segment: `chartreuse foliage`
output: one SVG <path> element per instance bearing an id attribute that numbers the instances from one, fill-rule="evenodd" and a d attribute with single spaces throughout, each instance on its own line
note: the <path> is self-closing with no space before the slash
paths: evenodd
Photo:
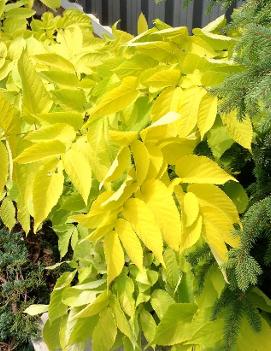
<path id="1" fill-rule="evenodd" d="M 252 138 L 252 126 L 248 116 L 242 123 L 236 120 L 234 113 L 217 117 L 217 98 L 209 93 L 208 89 L 233 73 L 241 71 L 242 67 L 228 59 L 236 40 L 219 34 L 216 29 L 223 24 L 221 19 L 203 29 L 195 29 L 192 37 L 184 27 L 172 28 L 159 21 L 150 29 L 144 31 L 145 23 L 142 17 L 138 27 L 141 32 L 136 38 L 113 27 L 113 38 L 98 39 L 92 33 L 88 17 L 77 11 L 65 11 L 62 17 L 44 14 L 41 20 L 33 19 L 29 28 L 15 31 L 3 25 L 2 29 L 4 59 L 0 92 L 1 164 L 1 219 L 10 230 L 18 220 L 25 232 L 38 232 L 44 221 L 50 220 L 58 236 L 61 258 L 65 257 L 70 245 L 74 252 L 70 263 L 71 271 L 64 273 L 57 282 L 48 307 L 49 319 L 44 328 L 44 338 L 50 349 L 83 349 L 86 342 L 92 338 L 94 351 L 106 351 L 121 345 L 127 350 L 142 350 L 145 344 L 171 346 L 173 350 L 223 350 L 223 317 L 211 322 L 212 306 L 221 292 L 227 279 L 223 266 L 228 261 L 228 247 L 239 248 L 239 237 L 233 235 L 233 229 L 240 221 L 235 202 L 243 212 L 246 206 L 240 199 L 240 193 L 246 201 L 245 192 L 231 173 L 231 168 L 223 169 L 218 163 L 221 155 L 235 142 L 250 150 Z M 237 340 L 237 350 L 254 350 L 253 345 L 263 345 L 259 350 L 268 350 L 270 341 L 265 337 L 270 328 L 262 316 L 262 329 L 256 336 L 247 327 L 247 318 L 242 319 L 241 332 L 247 336 Z M 188 252 L 203 249 L 205 255 L 196 268 L 184 259 Z M 212 158 L 196 153 L 194 148 L 207 141 L 213 153 Z M 198 272 L 206 270 L 208 276 L 203 290 L 197 287 Z M 214 142 L 219 132 L 225 139 Z M 226 183 L 228 196 L 220 187 Z M 41 312 L 38 305 L 35 312 Z"/>

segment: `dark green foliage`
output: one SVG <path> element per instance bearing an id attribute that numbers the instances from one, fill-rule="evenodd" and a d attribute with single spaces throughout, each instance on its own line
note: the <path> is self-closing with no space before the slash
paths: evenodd
<path id="1" fill-rule="evenodd" d="M 241 11 L 235 12 L 231 26 L 236 28 L 240 26 L 240 28 L 252 23 L 253 24 L 264 26 L 270 26 L 271 20 L 271 16 L 270 7 L 271 5 L 269 0 L 248 0 L 243 4 Z"/>
<path id="2" fill-rule="evenodd" d="M 233 269 L 235 273 L 235 284 L 231 278 L 231 283 L 238 286 L 242 291 L 246 291 L 251 285 L 256 285 L 258 281 L 258 277 L 264 270 L 269 269 L 270 263 L 270 258 L 267 254 L 270 252 L 271 230 L 271 197 L 267 197 L 251 206 L 245 215 L 242 221 L 243 226 L 242 230 L 239 230 L 241 241 L 240 248 L 231 250 L 228 266 L 229 270 Z"/>
<path id="3" fill-rule="evenodd" d="M 264 121 L 270 120 L 271 114 L 270 100 L 271 96 L 271 79 L 270 75 L 271 63 L 271 58 L 270 54 L 271 46 L 271 2 L 266 0 L 249 0 L 240 10 L 234 11 L 232 24 L 229 27 L 229 32 L 237 31 L 241 32 L 241 37 L 235 49 L 234 59 L 245 67 L 245 70 L 228 78 L 216 91 L 218 95 L 222 100 L 221 112 L 228 112 L 235 109 L 239 112 L 239 117 L 242 118 L 247 114 L 254 118 L 260 114 Z"/>
<path id="4" fill-rule="evenodd" d="M 270 263 L 271 233 L 270 229 L 271 211 L 271 139 L 270 135 L 271 125 L 271 80 L 270 76 L 271 66 L 271 0 L 248 0 L 241 9 L 234 12 L 232 22 L 228 27 L 228 31 L 233 34 L 239 32 L 240 38 L 234 52 L 234 59 L 245 67 L 244 71 L 231 76 L 216 90 L 222 101 L 222 112 L 228 112 L 236 108 L 241 118 L 247 114 L 253 119 L 256 132 L 256 137 L 252 149 L 252 155 L 255 180 L 249 184 L 248 190 L 250 195 L 250 206 L 242 221 L 243 229 L 239 231 L 241 238 L 241 247 L 237 250 L 232 250 L 229 265 L 234 267 L 235 274 L 238 287 L 244 291 L 251 285 L 257 284 L 259 275 L 266 270 Z"/>
<path id="5" fill-rule="evenodd" d="M 210 269 L 215 263 L 215 259 L 211 253 L 209 246 L 206 244 L 202 245 L 201 245 L 186 256 L 186 260 L 190 263 L 193 268 L 192 270 L 196 278 L 195 281 L 196 286 L 195 287 L 195 292 L 198 296 L 201 293 L 204 287 L 205 280 L 206 276 Z"/>
<path id="6" fill-rule="evenodd" d="M 40 262 L 35 263 L 29 260 L 29 255 L 26 244 L 21 233 L 11 233 L 1 230 L 0 233 L 0 317 L 0 342 L 8 345 L 19 351 L 33 350 L 29 344 L 31 337 L 38 336 L 38 318 L 32 317 L 23 312 L 31 303 L 47 303 L 49 292 L 44 279 L 44 266 Z"/>
<path id="7" fill-rule="evenodd" d="M 254 172 L 256 178 L 256 182 L 252 186 L 252 195 L 253 201 L 260 200 L 271 194 L 271 139 L 270 130 L 266 131 L 268 132 L 262 133 L 258 133 L 256 141 L 253 147 L 253 157 L 255 165 Z"/>
<path id="8" fill-rule="evenodd" d="M 226 287 L 214 307 L 213 318 L 216 318 L 220 312 L 225 313 L 225 350 L 231 350 L 238 335 L 241 319 L 246 318 L 253 329 L 257 331 L 261 329 L 260 312 L 249 297 L 252 286 L 256 285 L 262 289 L 264 293 L 270 296 L 270 258 L 271 228 L 271 196 L 266 198 L 253 204 L 246 213 L 242 221 L 243 229 L 238 229 L 241 239 L 240 248 L 231 250 L 229 259 L 226 269 L 228 279 L 230 284 Z"/>
<path id="9" fill-rule="evenodd" d="M 235 249 L 230 252 L 229 269 L 234 267 L 235 277 L 235 281 L 238 288 L 244 291 L 248 289 L 250 285 L 254 285 L 258 284 L 265 292 L 269 284 L 269 280 L 265 282 L 265 278 L 270 274 L 271 252 L 271 181 L 271 138 L 269 132 L 259 132 L 252 149 L 253 153 L 254 169 L 255 182 L 252 183 L 249 188 L 250 196 L 250 207 L 242 219 L 242 228 L 239 232 L 241 239 L 241 245 L 239 249 Z M 231 284 L 234 284 L 233 279 L 231 279 Z"/>
<path id="10" fill-rule="evenodd" d="M 246 318 L 253 329 L 257 332 L 260 330 L 261 326 L 260 313 L 250 301 L 247 295 L 240 291 L 241 290 L 232 289 L 231 286 L 227 286 L 222 292 L 220 297 L 217 301 L 214 307 L 213 314 L 213 319 L 217 318 L 220 313 L 223 313 L 225 317 L 225 351 L 230 351 L 236 340 L 238 336 L 240 325 L 242 318 Z"/>
<path id="11" fill-rule="evenodd" d="M 231 351 L 237 337 L 241 321 L 245 317 L 256 333 L 261 328 L 260 312 L 249 297 L 252 286 L 257 285 L 267 296 L 271 296 L 270 282 L 271 266 L 271 196 L 265 196 L 270 194 L 271 188 L 267 186 L 269 178 L 268 175 L 271 169 L 268 156 L 270 152 L 270 147 L 265 148 L 262 144 L 254 145 L 254 152 L 253 157 L 255 164 L 255 174 L 256 180 L 251 189 L 251 205 L 242 219 L 242 227 L 237 230 L 241 239 L 241 243 L 239 249 L 232 249 L 229 254 L 229 260 L 225 268 L 229 282 L 214 307 L 213 318 L 215 318 L 222 312 L 225 317 L 225 350 Z M 267 142 L 264 137 L 264 146 Z"/>
<path id="12" fill-rule="evenodd" d="M 186 258 L 189 263 L 193 266 L 199 265 L 200 261 L 207 260 L 211 257 L 210 250 L 209 246 L 206 244 L 203 245 L 201 245 L 195 250 L 194 250 L 188 254 L 187 254 Z"/>

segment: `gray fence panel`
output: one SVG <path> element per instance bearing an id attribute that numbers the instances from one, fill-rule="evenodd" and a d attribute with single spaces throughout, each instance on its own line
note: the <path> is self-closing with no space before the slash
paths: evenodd
<path id="1" fill-rule="evenodd" d="M 214 6 L 210 12 L 209 21 L 211 21 L 215 19 L 219 16 L 219 6 Z"/>
<path id="2" fill-rule="evenodd" d="M 158 18 L 164 21 L 165 17 L 165 2 L 160 2 L 160 3 L 156 5 L 154 0 L 148 0 L 149 4 L 149 14 L 148 23 L 151 25 L 154 19 Z"/>
<path id="3" fill-rule="evenodd" d="M 208 13 L 209 0 L 203 0 L 203 4 L 202 21 L 202 26 L 206 26 L 210 21 L 210 17 Z"/>
<path id="4" fill-rule="evenodd" d="M 108 0 L 108 22 L 112 24 L 119 20 L 121 18 L 120 11 L 120 0 Z"/>
<path id="5" fill-rule="evenodd" d="M 141 12 L 141 0 L 126 0 L 127 4 L 127 15 L 126 13 L 127 19 L 127 28 L 130 33 L 136 34 L 137 32 L 137 20 Z"/>
<path id="6" fill-rule="evenodd" d="M 188 8 L 184 7 L 183 1 L 184 0 L 180 1 L 179 10 L 180 11 L 179 14 L 179 18 L 178 25 L 186 26 L 187 24 L 187 16 Z M 178 3 L 178 0 L 174 0 L 177 1 Z"/>
<path id="7" fill-rule="evenodd" d="M 184 25 L 185 25 L 190 29 L 192 28 L 194 12 L 194 2 L 190 2 L 187 8 L 188 9 L 183 8 L 183 4 L 180 4 L 180 8 L 179 9 L 180 11 L 185 10 L 186 12 L 186 21 Z"/>
<path id="8" fill-rule="evenodd" d="M 193 3 L 190 3 L 188 7 L 184 5 L 185 0 L 168 0 L 165 4 L 165 22 L 173 26 L 188 26 L 191 30 L 193 19 L 193 11 L 194 7 Z"/>
<path id="9" fill-rule="evenodd" d="M 188 9 L 184 7 L 183 2 L 183 0 L 181 0 L 181 4 L 179 0 L 175 0 L 175 7 L 176 15 L 178 16 L 177 21 L 175 25 L 175 26 L 182 25 L 184 26 L 187 25 L 187 15 Z M 169 20 L 168 23 L 170 23 Z"/>
<path id="10" fill-rule="evenodd" d="M 185 0 L 169 0 L 156 4 L 154 0 L 74 0 L 80 3 L 88 13 L 92 13 L 99 18 L 101 23 L 105 25 L 111 25 L 120 19 L 121 21 L 121 28 L 133 34 L 137 34 L 137 20 L 140 12 L 143 12 L 150 26 L 155 18 L 159 18 L 169 24 L 175 26 L 187 26 L 190 30 L 194 27 L 202 27 L 219 16 L 225 13 L 225 11 L 222 6 L 216 6 L 210 11 L 208 11 L 208 5 L 210 4 L 210 0 L 192 0 L 187 7 L 184 7 Z M 234 8 L 241 5 L 242 1 L 240 0 L 236 0 L 233 5 L 226 13 L 227 18 L 229 19 Z"/>
<path id="11" fill-rule="evenodd" d="M 87 0 L 88 6 L 86 7 L 90 8 L 91 11 L 97 18 L 102 19 L 102 0 Z M 80 3 L 81 3 L 81 1 L 77 1 Z"/>

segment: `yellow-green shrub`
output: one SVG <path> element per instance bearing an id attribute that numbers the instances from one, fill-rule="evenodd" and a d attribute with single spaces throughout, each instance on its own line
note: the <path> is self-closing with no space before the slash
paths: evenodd
<path id="1" fill-rule="evenodd" d="M 66 254 L 70 242 L 74 252 L 73 261 L 68 261 L 73 271 L 64 273 L 58 281 L 52 294 L 49 309 L 49 319 L 44 330 L 44 337 L 51 350 L 61 347 L 64 351 L 72 346 L 83 347 L 86 340 L 92 338 L 95 351 L 109 350 L 115 345 L 123 345 L 125 350 L 141 350 L 141 331 L 150 345 L 176 345 L 171 350 L 190 350 L 195 347 L 206 350 L 219 350 L 224 320 L 210 321 L 211 306 L 223 288 L 226 278 L 222 265 L 227 261 L 228 247 L 238 247 L 238 237 L 233 236 L 233 225 L 239 223 L 239 216 L 234 202 L 219 187 L 227 182 L 237 182 L 228 170 L 222 169 L 214 160 L 194 153 L 196 146 L 203 140 L 211 138 L 210 129 L 219 126 L 228 139 L 250 149 L 253 128 L 248 118 L 243 122 L 237 121 L 234 114 L 217 117 L 217 98 L 209 93 L 208 88 L 219 83 L 227 76 L 242 69 L 229 58 L 235 40 L 218 34 L 223 18 L 202 29 L 195 29 L 192 37 L 185 27 L 172 28 L 157 20 L 154 27 L 134 37 L 113 27 L 113 38 L 98 39 L 93 34 L 87 17 L 76 11 L 66 11 L 61 18 L 46 13 L 41 20 L 33 20 L 30 28 L 13 33 L 2 28 L 3 47 L 6 69 L 1 71 L 0 114 L 1 141 L 0 145 L 2 201 L 0 215 L 5 225 L 11 229 L 18 220 L 26 233 L 30 230 L 38 231 L 45 220 L 50 220 L 59 238 L 59 247 L 62 258 Z M 192 266 L 183 258 L 185 254 L 195 248 L 207 248 L 208 257 L 217 261 L 208 274 L 206 285 L 200 297 L 194 295 Z M 212 331 L 216 334 L 211 339 L 207 334 Z M 35 311 L 41 312 L 39 305 Z"/>

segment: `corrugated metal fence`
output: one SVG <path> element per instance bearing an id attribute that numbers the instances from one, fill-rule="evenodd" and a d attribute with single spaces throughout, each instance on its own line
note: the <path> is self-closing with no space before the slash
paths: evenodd
<path id="1" fill-rule="evenodd" d="M 185 0 L 171 0 L 163 1 L 158 4 L 156 4 L 154 0 L 74 0 L 81 4 L 87 13 L 91 13 L 98 17 L 103 25 L 111 25 L 120 19 L 120 28 L 136 35 L 137 19 L 142 10 L 150 25 L 155 18 L 159 18 L 169 24 L 174 26 L 187 25 L 190 29 L 196 27 L 202 27 L 212 20 L 225 13 L 223 6 L 214 6 L 211 11 L 207 11 L 210 4 L 210 0 L 194 0 L 190 2 L 188 6 L 184 6 Z M 241 2 L 236 0 L 227 12 L 227 16 L 229 17 L 234 7 L 238 7 Z"/>

